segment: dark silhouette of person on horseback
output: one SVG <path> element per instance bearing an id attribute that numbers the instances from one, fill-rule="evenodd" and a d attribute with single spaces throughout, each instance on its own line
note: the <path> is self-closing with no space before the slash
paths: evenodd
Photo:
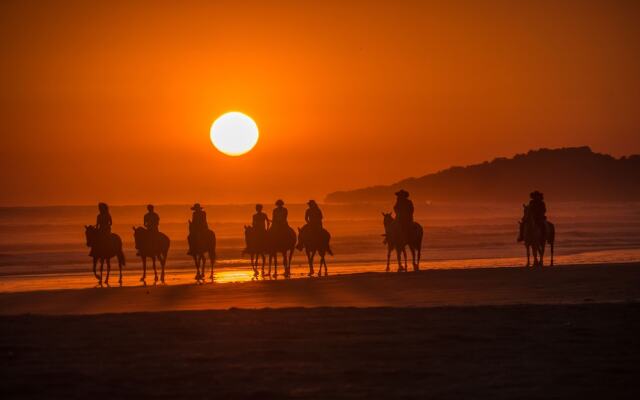
<path id="1" fill-rule="evenodd" d="M 101 202 L 98 204 L 99 214 L 97 215 L 95 227 L 97 231 L 100 238 L 99 241 L 103 243 L 107 241 L 111 233 L 112 219 L 111 214 L 110 216 L 108 205 L 105 203 Z M 96 249 L 92 248 L 89 255 L 93 257 L 95 254 L 95 250 Z"/>
<path id="2" fill-rule="evenodd" d="M 530 200 L 528 205 L 526 209 L 531 215 L 536 224 L 541 228 L 543 237 L 545 237 L 546 233 L 546 211 L 547 211 L 543 193 L 537 190 L 530 193 Z M 524 232 L 523 232 L 526 215 L 523 215 L 522 222 L 524 222 L 520 224 L 520 234 L 517 241 L 524 241 Z"/>
<path id="3" fill-rule="evenodd" d="M 143 218 L 143 225 L 147 231 L 147 235 L 149 242 L 150 249 L 154 249 L 159 233 L 159 228 L 160 218 L 158 214 L 154 210 L 154 206 L 150 203 L 147 207 L 147 212 Z M 137 252 L 137 255 L 140 255 L 140 252 Z"/>
<path id="4" fill-rule="evenodd" d="M 188 238 L 189 244 L 189 248 L 188 255 L 192 255 L 193 248 L 196 238 L 200 238 L 205 237 L 209 229 L 207 219 L 206 213 L 203 209 L 199 203 L 195 203 L 191 210 L 193 211 L 192 216 L 190 228 L 190 233 Z"/>
<path id="5" fill-rule="evenodd" d="M 284 201 L 280 199 L 275 202 L 276 207 L 272 212 L 272 221 L 271 219 L 272 228 L 279 230 L 283 229 L 289 226 L 288 221 L 288 210 L 284 206 Z"/>
<path id="6" fill-rule="evenodd" d="M 153 233 L 157 233 L 159 228 L 160 218 L 158 214 L 154 210 L 154 206 L 150 204 L 147 207 L 148 212 L 144 215 L 143 224 L 148 231 Z"/>
<path id="7" fill-rule="evenodd" d="M 395 193 L 397 199 L 393 209 L 396 215 L 396 220 L 400 227 L 403 232 L 408 236 L 411 234 L 414 226 L 414 207 L 413 203 L 409 198 L 409 194 L 406 190 L 402 189 Z"/>
<path id="8" fill-rule="evenodd" d="M 253 215 L 252 222 L 252 226 L 255 232 L 265 233 L 269 228 L 271 221 L 268 217 L 266 213 L 263 212 L 263 204 L 256 204 L 255 209 L 257 213 Z"/>
<path id="9" fill-rule="evenodd" d="M 98 204 L 99 213 L 96 219 L 96 224 L 95 226 L 98 231 L 106 237 L 107 235 L 111 233 L 112 219 L 111 214 L 110 216 L 108 205 L 102 202 Z"/>
<path id="10" fill-rule="evenodd" d="M 309 208 L 305 212 L 305 221 L 310 229 L 317 231 L 321 231 L 323 227 L 322 224 L 323 214 L 315 200 L 309 200 L 307 204 Z"/>

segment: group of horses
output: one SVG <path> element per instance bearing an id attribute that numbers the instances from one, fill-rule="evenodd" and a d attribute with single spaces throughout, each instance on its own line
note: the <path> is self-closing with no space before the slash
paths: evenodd
<path id="1" fill-rule="evenodd" d="M 314 276 L 314 261 L 316 254 L 320 256 L 318 276 L 322 276 L 322 271 L 324 266 L 324 276 L 328 275 L 326 255 L 333 255 L 330 245 L 331 234 L 322 227 L 313 227 L 307 224 L 302 228 L 298 228 L 298 234 L 289 226 L 277 226 L 265 231 L 256 230 L 253 226 L 244 226 L 246 248 L 243 253 L 249 255 L 255 276 L 278 276 L 278 256 L 282 254 L 282 262 L 285 277 L 289 277 L 291 273 L 291 267 L 294 250 L 305 251 L 307 257 L 309 268 L 308 276 Z M 268 269 L 265 273 L 265 267 L 268 255 Z M 274 273 L 271 275 L 272 262 L 274 267 Z M 261 269 L 259 269 L 261 260 Z"/>
<path id="2" fill-rule="evenodd" d="M 244 226 L 245 247 L 243 254 L 249 254 L 254 276 L 278 276 L 278 257 L 282 255 L 282 263 L 285 278 L 290 276 L 294 250 L 305 251 L 309 268 L 308 276 L 315 275 L 314 260 L 317 253 L 319 257 L 318 276 L 322 276 L 324 266 L 324 276 L 328 275 L 326 255 L 333 255 L 330 245 L 331 235 L 326 229 L 306 225 L 297 232 L 289 226 L 272 227 L 266 231 L 257 231 L 251 226 Z M 390 213 L 383 213 L 384 241 L 387 247 L 386 271 L 390 270 L 391 253 L 395 250 L 398 264 L 398 271 L 408 271 L 407 246 L 411 252 L 413 270 L 419 270 L 424 232 L 422 226 L 415 221 L 412 226 L 406 227 L 398 223 Z M 116 233 L 102 234 L 94 226 L 88 225 L 85 229 L 86 243 L 91 249 L 93 260 L 93 273 L 101 287 L 103 283 L 108 285 L 111 266 L 111 258 L 117 257 L 119 271 L 119 284 L 122 284 L 122 267 L 126 264 L 121 239 Z M 165 269 L 170 243 L 169 237 L 160 232 L 152 232 L 142 227 L 133 226 L 133 233 L 137 254 L 141 257 L 143 269 L 140 281 L 146 284 L 147 260 L 151 260 L 154 273 L 154 283 L 165 283 Z M 530 257 L 533 253 L 533 266 L 543 266 L 546 243 L 550 245 L 551 256 L 550 265 L 553 266 L 555 235 L 555 226 L 550 222 L 545 220 L 543 228 L 524 205 L 524 217 L 520 222 L 522 235 L 527 257 L 527 267 L 531 266 Z M 205 283 L 207 258 L 210 264 L 209 280 L 213 280 L 213 275 L 216 258 L 216 236 L 212 229 L 196 230 L 189 220 L 189 253 L 193 258 L 196 269 L 195 279 L 197 283 Z M 103 281 L 103 270 L 106 263 L 106 276 Z M 160 276 L 157 270 L 156 262 L 160 264 Z M 99 262 L 100 268 L 98 273 L 97 266 Z"/>

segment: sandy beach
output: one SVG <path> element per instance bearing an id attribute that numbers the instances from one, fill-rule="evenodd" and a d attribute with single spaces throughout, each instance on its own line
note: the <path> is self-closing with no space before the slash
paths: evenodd
<path id="1" fill-rule="evenodd" d="M 640 372 L 640 263 L 631 264 L 566 266 L 541 269 L 509 268 L 422 271 L 417 273 L 369 273 L 320 278 L 216 284 L 44 291 L 0 294 L 0 344 L 6 398 L 122 398 L 140 397 L 261 399 L 394 398 L 636 398 L 640 393 L 637 377 Z"/>

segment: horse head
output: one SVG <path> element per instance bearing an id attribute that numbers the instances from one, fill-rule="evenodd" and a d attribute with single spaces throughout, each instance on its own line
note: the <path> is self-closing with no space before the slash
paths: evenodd
<path id="1" fill-rule="evenodd" d="M 85 231 L 86 245 L 91 248 L 94 244 L 96 239 L 96 229 L 94 226 L 90 225 L 85 225 Z"/>
<path id="2" fill-rule="evenodd" d="M 391 213 L 388 213 L 382 212 L 383 218 L 383 223 L 385 227 L 389 227 L 394 221 L 394 218 L 393 218 Z"/>

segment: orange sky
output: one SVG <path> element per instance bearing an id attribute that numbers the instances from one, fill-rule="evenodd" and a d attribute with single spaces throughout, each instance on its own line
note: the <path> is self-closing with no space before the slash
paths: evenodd
<path id="1" fill-rule="evenodd" d="M 467 164 L 541 147 L 591 145 L 595 150 L 620 155 L 640 152 L 640 2 L 533 1 L 374 2 L 245 2 L 239 0 L 208 2 L 65 2 L 0 2 L 0 81 L 0 152 L 0 205 L 131 203 L 242 202 L 322 198 L 330 191 L 390 182 L 409 176 L 417 176 L 456 164 Z M 217 116 L 229 110 L 243 111 L 256 119 L 262 139 L 251 153 L 235 159 L 218 153 L 209 142 L 209 126 Z"/>

